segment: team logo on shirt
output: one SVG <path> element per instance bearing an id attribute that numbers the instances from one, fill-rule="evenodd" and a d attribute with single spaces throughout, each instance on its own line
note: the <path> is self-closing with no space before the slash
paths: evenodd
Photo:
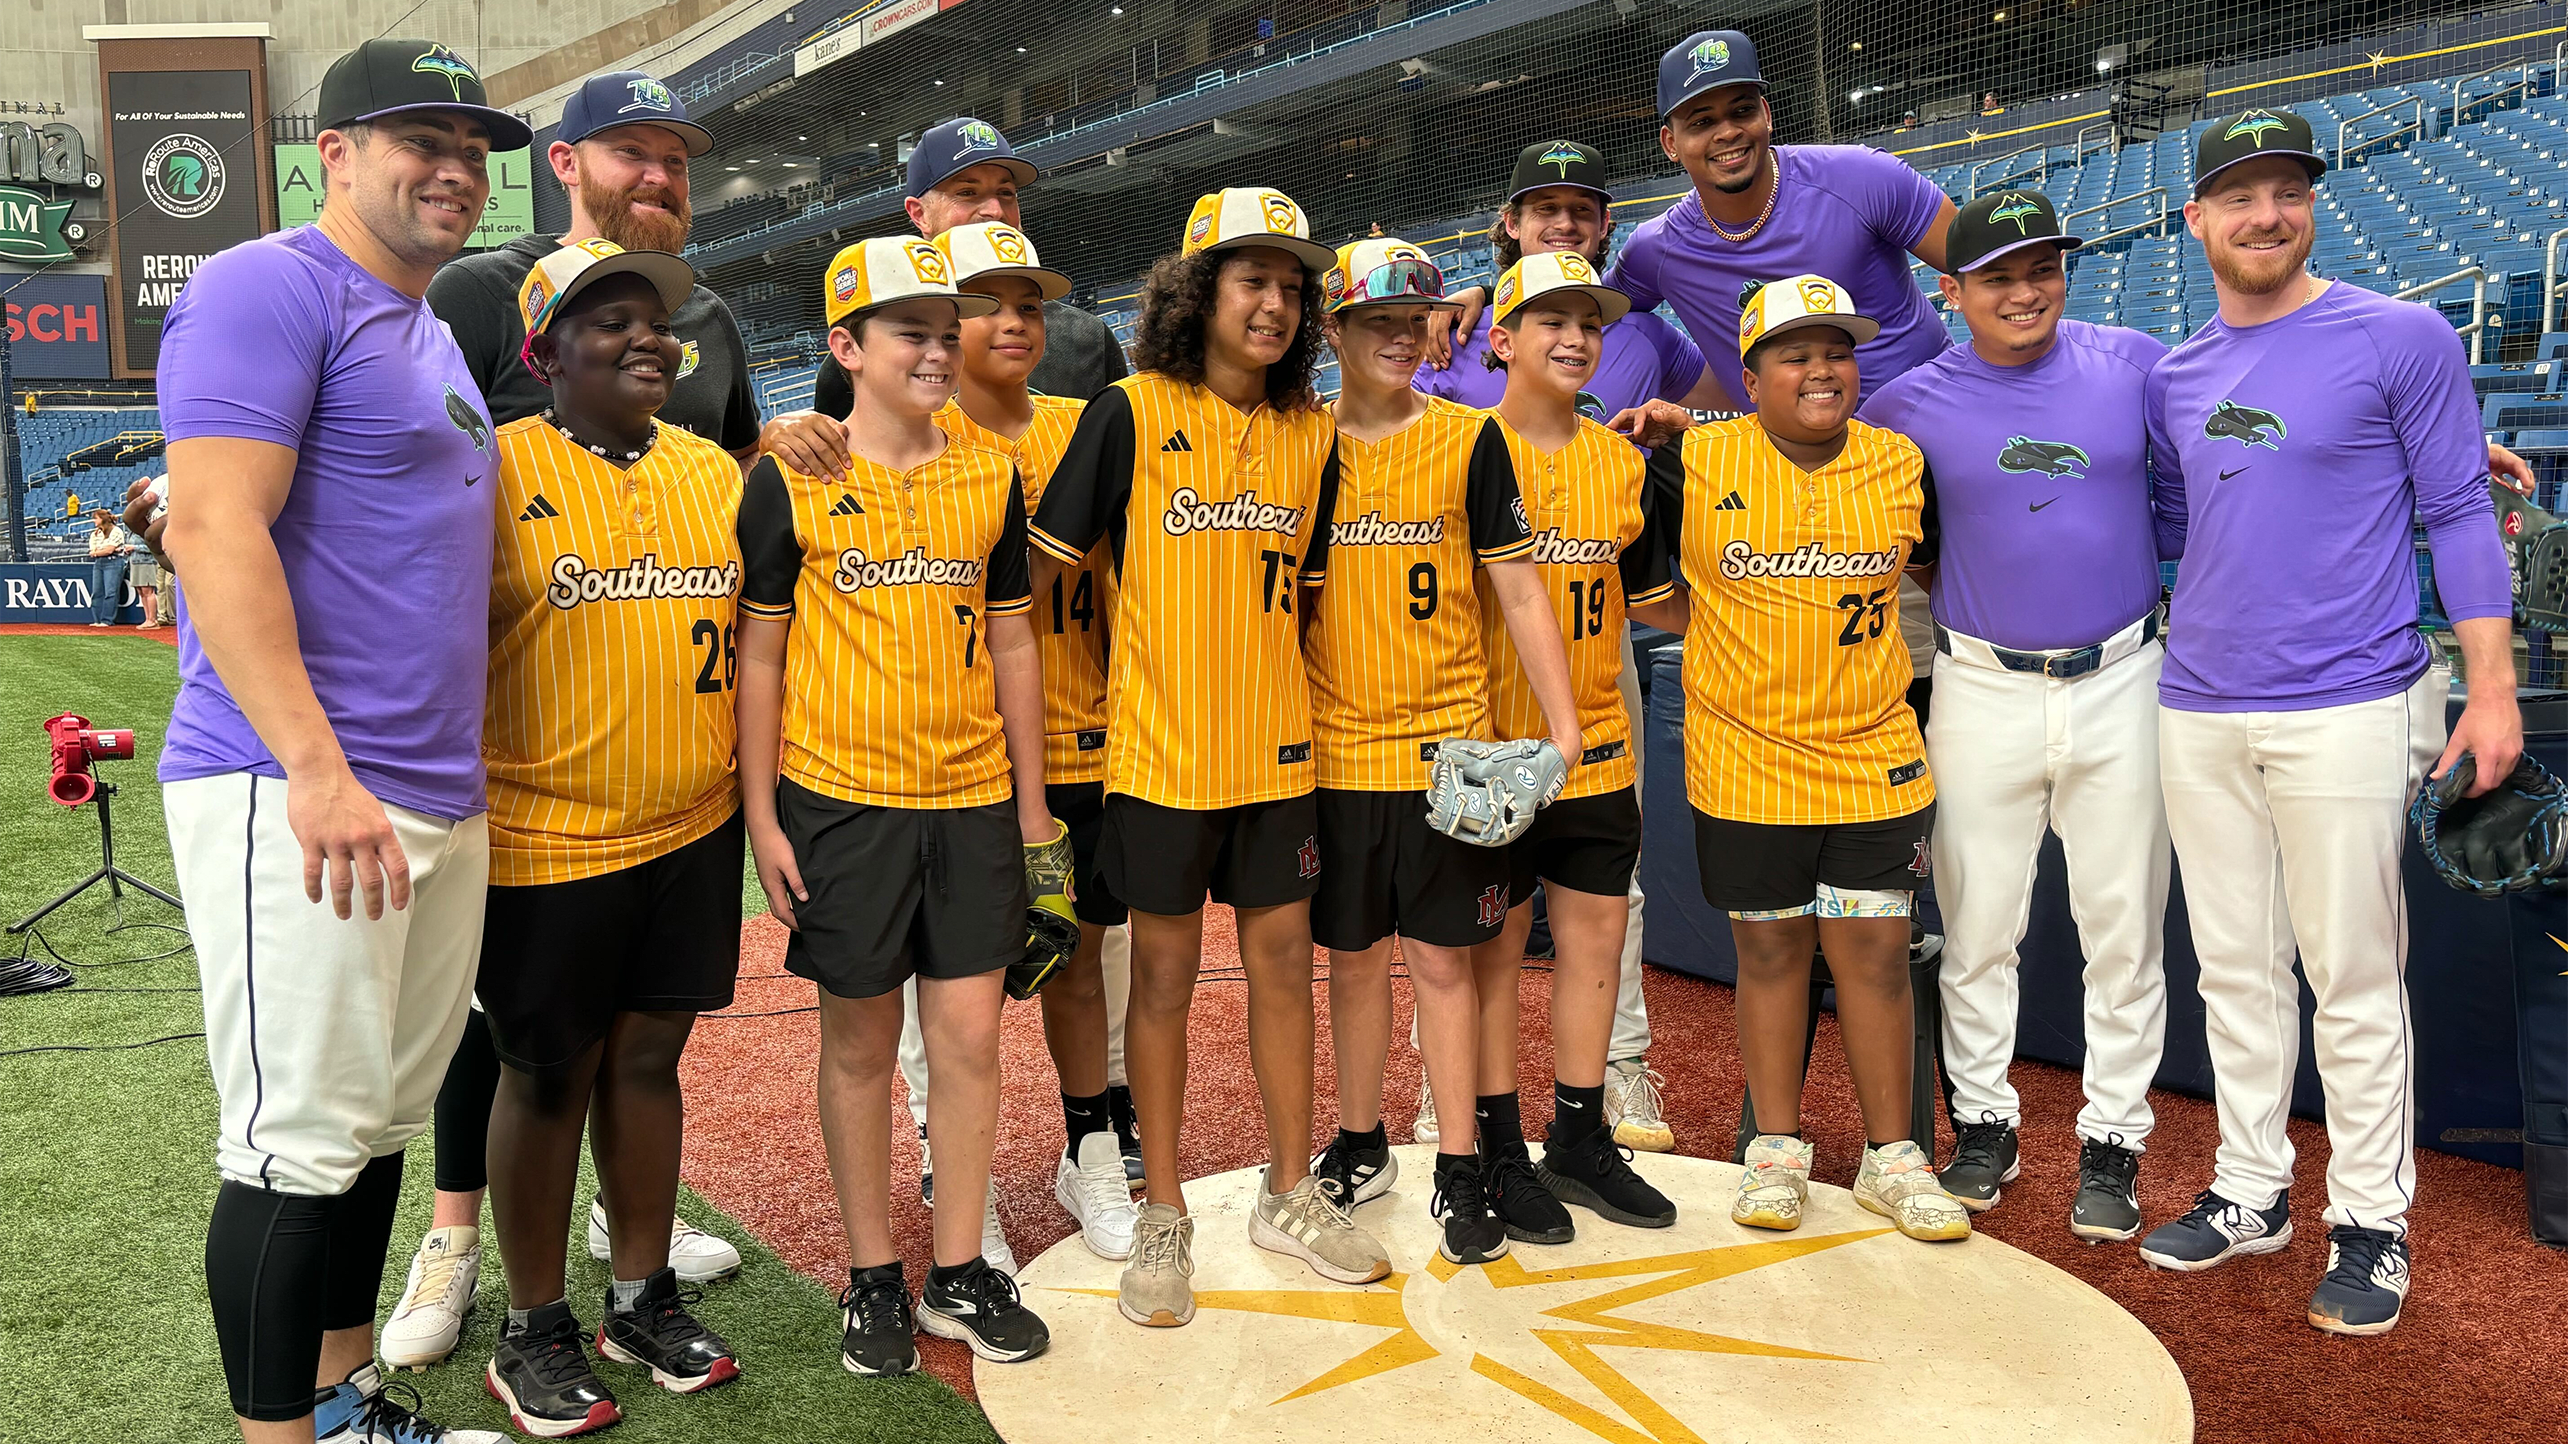
<path id="1" fill-rule="evenodd" d="M 2085 450 L 2069 443 L 2040 441 L 2021 435 L 2012 436 L 1997 460 L 1999 468 L 2012 474 L 2038 473 L 2047 477 L 2083 479 L 2092 459 Z"/>
<path id="2" fill-rule="evenodd" d="M 1601 422 L 1608 419 L 1602 400 L 1590 391 L 1582 390 L 1576 396 L 1575 409 L 1584 415 Z"/>
<path id="3" fill-rule="evenodd" d="M 2289 435 L 2283 418 L 2268 410 L 2243 405 L 2224 397 L 2204 423 L 2203 433 L 2206 438 L 2235 440 L 2247 447 L 2263 446 L 2267 449 L 2279 450 L 2278 441 Z"/>
<path id="4" fill-rule="evenodd" d="M 737 560 L 720 566 L 684 567 L 662 566 L 652 554 L 625 565 L 593 569 L 576 552 L 559 555 L 550 568 L 546 599 L 557 609 L 567 611 L 588 602 L 665 599 L 721 599 L 737 594 L 741 567 Z"/>
<path id="5" fill-rule="evenodd" d="M 480 408 L 472 404 L 449 384 L 444 390 L 444 404 L 446 416 L 454 426 L 471 440 L 477 451 L 487 453 L 490 448 L 491 432 L 487 417 Z"/>
<path id="6" fill-rule="evenodd" d="M 1181 487 L 1173 493 L 1162 514 L 1163 529 L 1170 537 L 1205 531 L 1257 531 L 1291 535 L 1298 530 L 1305 508 L 1297 506 L 1280 506 L 1261 502 L 1253 488 L 1226 502 L 1205 502 L 1193 487 Z"/>
<path id="7" fill-rule="evenodd" d="M 1378 508 L 1358 518 L 1332 524 L 1330 538 L 1332 546 L 1417 546 L 1441 543 L 1445 538 L 1445 519 L 1442 514 L 1427 522 L 1387 522 Z"/>
<path id="8" fill-rule="evenodd" d="M 831 584 L 845 594 L 871 587 L 912 586 L 975 586 L 981 582 L 985 564 L 981 559 L 930 557 L 923 546 L 915 546 L 900 557 L 881 561 L 871 560 L 861 548 L 851 547 L 841 551 Z"/>
<path id="9" fill-rule="evenodd" d="M 1787 552 L 1760 552 L 1744 539 L 1729 542 L 1720 553 L 1719 570 L 1729 580 L 1757 578 L 1790 579 L 1827 578 L 1858 578 L 1890 575 L 1898 569 L 1899 549 L 1857 552 L 1830 551 L 1820 542 L 1811 542 Z"/>
<path id="10" fill-rule="evenodd" d="M 2266 134 L 2286 128 L 2286 122 L 2268 110 L 2254 109 L 2246 112 L 2223 133 L 2222 140 L 2248 138 L 2260 150 Z"/>
<path id="11" fill-rule="evenodd" d="M 698 341 L 688 340 L 682 342 L 680 364 L 674 379 L 682 380 L 697 371 L 701 358 Z"/>
<path id="12" fill-rule="evenodd" d="M 665 113 L 673 109 L 675 104 L 674 96 L 665 85 L 656 79 L 642 77 L 627 82 L 632 99 L 616 112 L 622 114 L 643 110 Z"/>
<path id="13" fill-rule="evenodd" d="M 1619 559 L 1620 543 L 1616 538 L 1588 538 L 1564 537 L 1557 527 L 1548 527 L 1534 534 L 1531 560 L 1540 564 L 1567 565 L 1602 565 L 1615 563 Z"/>

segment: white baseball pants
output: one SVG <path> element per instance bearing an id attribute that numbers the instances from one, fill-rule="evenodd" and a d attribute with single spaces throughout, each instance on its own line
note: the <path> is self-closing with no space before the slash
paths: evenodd
<path id="1" fill-rule="evenodd" d="M 410 906 L 368 921 L 360 894 L 347 921 L 304 895 L 302 850 L 287 822 L 285 782 L 239 773 L 165 784 L 162 799 L 203 990 L 209 1060 L 221 1107 L 217 1164 L 224 1177 L 277 1192 L 310 1195 L 344 1194 L 370 1160 L 399 1151 L 424 1128 L 465 1022 L 479 961 L 488 881 L 488 838 L 484 816 L 453 823 L 394 805 L 384 806 L 411 869 Z"/>
<path id="2" fill-rule="evenodd" d="M 2096 672 L 2068 681 L 2000 670 L 1937 654 L 1926 746 L 1938 796 L 1931 852 L 1946 934 L 1940 974 L 1945 1062 L 1958 1118 L 2020 1121 L 2020 1102 L 2006 1075 L 2017 1041 L 2019 946 L 2026 932 L 2044 830 L 2058 832 L 2066 855 L 2070 900 L 2084 952 L 2084 1104 L 2076 1124 L 2079 1137 L 2139 1150 L 2154 1123 L 2147 1091 L 2162 1058 L 2164 1027 L 2163 919 L 2170 877 L 2169 840 L 2159 781 L 2157 688 L 2165 652 L 2154 642 Z"/>
<path id="3" fill-rule="evenodd" d="M 2316 1001 L 2314 1032 L 2330 1144 L 2326 1221 L 2403 1234 L 2414 1191 L 2413 1049 L 2404 978 L 2408 927 L 2400 867 L 2412 794 L 2445 745 L 2449 671 L 2436 664 L 2402 694 L 2355 704 L 2292 712 L 2160 712 L 2162 774 L 2169 827 L 2180 859 L 2208 1022 L 2220 1132 L 2213 1186 L 2224 1199 L 2252 1208 L 2268 1208 L 2293 1180 L 2294 1154 L 2286 1129 L 2300 1040 L 2294 944 Z"/>

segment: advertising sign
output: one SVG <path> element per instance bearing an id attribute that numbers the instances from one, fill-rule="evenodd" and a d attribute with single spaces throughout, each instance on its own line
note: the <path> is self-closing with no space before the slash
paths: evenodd
<path id="1" fill-rule="evenodd" d="M 495 153 L 489 159 L 491 193 L 482 220 L 465 244 L 470 249 L 492 249 L 534 232 L 531 148 Z M 311 223 L 319 216 L 324 194 L 324 175 L 316 144 L 280 144 L 274 147 L 277 201 L 277 223 L 280 229 Z"/>
<path id="2" fill-rule="evenodd" d="M 21 379 L 105 379 L 110 375 L 105 313 L 106 276 L 51 272 L 28 274 L 0 274 L 0 298 L 5 298 L 5 323 L 14 374 Z"/>
<path id="3" fill-rule="evenodd" d="M 121 306 L 122 358 L 129 372 L 155 369 L 162 323 L 185 281 L 210 256 L 262 232 L 255 158 L 251 71 L 110 71 L 106 77 L 113 212 L 117 217 L 113 262 Z"/>

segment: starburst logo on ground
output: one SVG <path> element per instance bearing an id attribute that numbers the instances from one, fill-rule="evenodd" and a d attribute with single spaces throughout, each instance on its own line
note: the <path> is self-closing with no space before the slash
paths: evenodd
<path id="1" fill-rule="evenodd" d="M 417 57 L 409 68 L 415 72 L 436 75 L 448 81 L 453 99 L 462 100 L 461 87 L 468 80 L 479 86 L 479 77 L 473 67 L 450 48 L 439 44 Z"/>
<path id="2" fill-rule="evenodd" d="M 1538 159 L 1538 165 L 1549 165 L 1555 167 L 1564 180 L 1570 165 L 1583 162 L 1585 156 L 1572 142 L 1560 141 L 1552 144 Z"/>
<path id="3" fill-rule="evenodd" d="M 2226 141 L 2246 137 L 2259 149 L 2268 133 L 2286 128 L 2286 121 L 2269 111 L 2260 109 L 2245 112 L 2224 131 L 2222 138 Z"/>
<path id="4" fill-rule="evenodd" d="M 175 219 L 191 219 L 206 213 L 219 203 L 225 190 L 226 169 L 222 153 L 208 141 L 192 133 L 178 132 L 165 136 L 147 152 L 143 163 L 141 181 L 146 196 L 156 209 Z"/>
<path id="5" fill-rule="evenodd" d="M 1725 40 L 1709 39 L 1697 45 L 1688 56 L 1693 71 L 1688 80 L 1726 67 L 1730 59 L 1730 50 Z"/>
<path id="6" fill-rule="evenodd" d="M 2028 234 L 2026 221 L 2041 214 L 2042 206 L 2032 198 L 2016 193 L 2010 193 L 2003 198 L 2004 203 L 1990 212 L 1989 221 L 1993 224 L 2010 220 L 2016 224 L 2020 236 Z"/>
<path id="7" fill-rule="evenodd" d="M 655 79 L 643 77 L 629 81 L 628 86 L 632 99 L 618 110 L 619 114 L 642 110 L 666 112 L 674 108 L 674 97 L 667 87 Z"/>

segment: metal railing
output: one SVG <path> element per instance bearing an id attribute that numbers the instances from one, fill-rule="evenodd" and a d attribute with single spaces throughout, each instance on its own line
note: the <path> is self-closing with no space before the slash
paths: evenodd
<path id="1" fill-rule="evenodd" d="M 2492 66 L 2479 72 L 2452 81 L 2453 109 L 2453 124 L 2456 128 L 2467 119 L 2465 111 L 2472 108 L 2491 107 L 2508 95 L 2519 93 L 2528 101 L 2534 81 L 2533 63 L 2529 60 Z M 2482 79 L 2494 79 L 2509 71 L 2519 71 L 2519 78 L 2512 84 L 2475 98 L 2465 97 L 2464 90 L 2471 82 Z"/>
<path id="2" fill-rule="evenodd" d="M 2404 134 L 2411 134 L 2421 141 L 2426 135 L 2426 118 L 2421 97 L 2410 96 L 2341 121 L 2338 126 L 2335 164 L 2339 169 L 2348 165 L 2349 134 L 2352 128 L 2365 120 L 2404 109 L 2413 109 L 2416 117 L 2410 124 L 2396 127 L 2380 135 L 2366 138 L 2353 144 L 2366 147 L 2385 144 Z"/>
<path id="3" fill-rule="evenodd" d="M 2568 226 L 2549 233 L 2545 245 L 2544 282 L 2542 291 L 2539 324 L 2540 333 L 2547 333 L 2555 329 L 2558 301 L 2562 286 L 2560 260 L 2562 239 L 2568 237 Z"/>
<path id="4" fill-rule="evenodd" d="M 2486 297 L 2490 276 L 2484 267 L 2473 265 L 2424 283 L 2406 288 L 2392 295 L 2394 300 L 2414 300 L 2465 280 L 2473 282 L 2472 318 L 2468 324 L 2456 328 L 2458 333 L 2469 338 L 2471 365 L 2481 364 L 2483 340 L 2489 331 L 2503 328 L 2502 307 L 2492 315 Z"/>
<path id="5" fill-rule="evenodd" d="M 2038 182 L 2046 171 L 2042 158 L 2048 146 L 2036 144 L 1991 159 L 1973 163 L 1969 174 L 1967 199 L 1975 199 L 1983 193 L 1981 174 L 1989 166 L 2002 165 L 2029 155 L 2036 157 L 2029 170 L 2020 169 L 2003 172 L 1989 189 L 2002 188 L 2013 181 L 2027 177 Z"/>
<path id="6" fill-rule="evenodd" d="M 2108 215 L 2112 209 L 2137 201 L 2145 201 L 2154 196 L 2157 202 L 2156 215 L 2148 220 L 2085 236 L 2087 245 L 2165 227 L 2173 213 L 2169 204 L 2170 197 L 2166 186 L 2157 186 L 2113 198 L 2071 212 L 2061 217 L 2062 230 L 2076 234 L 2075 220 L 2086 214 Z"/>
<path id="7" fill-rule="evenodd" d="M 2090 152 L 2110 152 L 2115 149 L 2116 128 L 2113 121 L 2097 121 L 2080 128 L 2073 136 L 2073 162 L 2082 165 Z M 2099 138 L 2091 144 L 2089 140 L 2090 133 Z"/>

